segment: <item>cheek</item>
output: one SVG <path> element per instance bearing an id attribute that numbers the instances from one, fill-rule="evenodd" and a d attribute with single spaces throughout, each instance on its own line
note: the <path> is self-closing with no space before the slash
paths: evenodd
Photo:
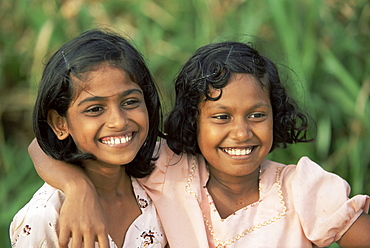
<path id="1" fill-rule="evenodd" d="M 127 117 L 132 120 L 139 129 L 140 131 L 139 133 L 141 138 L 145 139 L 144 140 L 148 137 L 149 133 L 150 125 L 149 121 L 149 117 L 147 109 L 143 107 L 142 107 L 139 109 L 134 110 L 136 111 L 130 112 L 130 116 Z"/>
<path id="2" fill-rule="evenodd" d="M 202 140 L 206 139 L 205 138 L 206 128 L 205 123 L 200 120 L 198 120 L 197 123 L 197 139 L 199 146 L 202 144 Z"/>
<path id="3" fill-rule="evenodd" d="M 67 125 L 68 123 L 68 128 L 70 135 L 78 146 L 79 142 L 80 144 L 84 142 L 88 139 L 90 139 L 96 135 L 97 131 L 99 125 L 102 125 L 95 119 L 93 122 L 91 119 L 87 118 L 81 118 L 81 116 L 71 115 L 69 115 L 68 118 Z M 81 127 L 83 127 L 83 132 L 81 131 Z"/>
<path id="4" fill-rule="evenodd" d="M 79 150 L 84 144 L 91 143 L 87 141 L 89 140 L 93 137 L 95 137 L 94 133 L 91 126 L 87 125 L 81 123 L 80 125 L 76 124 L 76 128 L 72 125 L 69 130 L 71 136 L 75 143 Z M 83 126 L 83 134 L 81 131 L 79 127 L 80 127 Z"/>
<path id="5" fill-rule="evenodd" d="M 203 149 L 204 143 L 203 145 L 202 140 L 204 140 L 203 133 L 203 129 L 199 122 L 197 124 L 197 131 L 196 136 L 199 149 L 202 151 Z"/>
<path id="6" fill-rule="evenodd" d="M 202 122 L 204 123 L 198 123 L 197 139 L 200 150 L 206 152 L 209 150 L 208 148 L 218 145 L 219 140 L 218 139 L 221 135 L 221 130 L 219 130 L 213 126 L 209 124 Z"/>
<path id="7" fill-rule="evenodd" d="M 272 120 L 268 122 L 263 129 L 261 129 L 260 134 L 261 140 L 262 138 L 267 145 L 272 146 L 273 140 L 273 124 Z"/>
<path id="8" fill-rule="evenodd" d="M 141 110 L 138 116 L 140 120 L 141 125 L 147 129 L 147 131 L 149 131 L 149 127 L 150 125 L 149 121 L 149 117 L 147 109 L 145 108 L 146 109 L 142 109 L 142 112 Z"/>

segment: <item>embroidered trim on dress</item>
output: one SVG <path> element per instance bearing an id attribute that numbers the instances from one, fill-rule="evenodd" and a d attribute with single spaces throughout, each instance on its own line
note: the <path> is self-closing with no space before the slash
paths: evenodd
<path id="1" fill-rule="evenodd" d="M 208 229 L 217 247 L 225 247 L 234 243 L 246 235 L 263 227 L 271 224 L 286 215 L 286 207 L 281 188 L 280 179 L 280 175 L 283 167 L 277 167 L 276 170 L 275 183 L 280 201 L 281 207 L 281 212 L 277 215 L 273 217 L 254 226 L 244 230 L 230 239 L 225 241 L 221 241 L 216 235 L 213 230 L 213 228 L 203 211 L 199 197 L 196 192 L 192 190 L 190 186 L 193 180 L 197 164 L 195 156 L 193 156 L 193 160 L 189 177 L 188 176 L 187 182 L 185 187 L 186 191 L 195 197 L 201 209 L 203 216 L 204 222 Z"/>

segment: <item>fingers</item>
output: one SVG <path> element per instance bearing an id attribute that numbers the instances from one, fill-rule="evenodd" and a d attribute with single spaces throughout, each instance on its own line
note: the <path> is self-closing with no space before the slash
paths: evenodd
<path id="1" fill-rule="evenodd" d="M 95 241 L 97 241 L 96 236 L 86 235 L 85 236 L 79 233 L 73 232 L 72 237 L 68 236 L 64 236 L 60 235 L 59 240 L 59 244 L 60 248 L 68 248 L 68 244 L 70 243 L 71 244 L 70 248 L 94 248 L 95 246 Z M 108 237 L 106 237 L 106 241 L 100 241 L 106 243 L 101 245 L 99 240 L 99 247 L 109 248 L 109 246 L 107 246 L 108 242 Z"/>
<path id="2" fill-rule="evenodd" d="M 78 233 L 74 232 L 72 233 L 71 248 L 80 248 L 84 247 L 85 248 L 85 246 L 82 246 L 83 242 L 82 241 L 82 236 Z M 90 247 L 88 248 L 92 248 L 94 247 Z"/>
<path id="3" fill-rule="evenodd" d="M 68 230 L 62 228 L 59 235 L 59 244 L 60 248 L 67 248 L 68 246 L 68 245 L 70 238 L 71 232 Z"/>
<path id="4" fill-rule="evenodd" d="M 95 246 L 95 239 L 96 241 L 95 235 L 87 234 L 89 235 L 84 235 L 83 238 L 83 248 L 94 248 Z M 77 247 L 76 245 L 76 247 L 72 246 L 72 248 L 79 248 L 82 246 Z"/>
<path id="5" fill-rule="evenodd" d="M 71 236 L 72 239 L 70 248 L 82 248 L 82 244 L 84 248 L 94 248 L 97 240 L 100 248 L 109 248 L 109 244 L 106 220 L 104 211 L 101 205 L 95 189 L 86 188 L 82 187 L 74 190 L 76 191 L 70 191 L 69 194 L 65 193 L 65 199 L 60 212 L 60 233 L 59 240 L 61 247 L 66 247 Z"/>
<path id="6" fill-rule="evenodd" d="M 99 248 L 107 248 L 111 247 L 109 245 L 108 235 L 99 235 L 98 238 Z"/>
<path id="7" fill-rule="evenodd" d="M 62 228 L 59 235 L 59 244 L 60 248 L 68 248 L 68 245 L 71 244 L 70 248 L 95 248 L 95 242 L 98 242 L 98 248 L 110 248 L 109 243 L 108 234 L 104 225 L 98 230 L 94 230 L 98 232 L 93 232 L 92 228 L 85 228 L 79 227 L 82 229 L 78 231 L 76 230 L 71 230 L 66 227 Z M 100 235 L 94 234 L 96 233 L 100 233 Z"/>

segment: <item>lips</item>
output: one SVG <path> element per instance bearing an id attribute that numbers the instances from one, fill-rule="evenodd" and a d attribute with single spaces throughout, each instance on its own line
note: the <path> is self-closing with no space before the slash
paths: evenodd
<path id="1" fill-rule="evenodd" d="M 234 156 L 243 156 L 251 154 L 252 150 L 253 152 L 254 147 L 248 147 L 244 148 L 220 148 L 221 150 L 229 155 Z"/>
<path id="2" fill-rule="evenodd" d="M 127 143 L 132 140 L 133 136 L 134 138 L 134 134 L 133 132 L 128 134 L 120 136 L 107 136 L 100 139 L 100 141 L 104 144 L 110 145 L 111 146 L 123 144 Z"/>

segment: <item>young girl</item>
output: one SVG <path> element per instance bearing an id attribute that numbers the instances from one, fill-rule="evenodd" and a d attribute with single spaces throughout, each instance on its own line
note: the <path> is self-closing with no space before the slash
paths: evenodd
<path id="1" fill-rule="evenodd" d="M 289 143 L 306 142 L 307 118 L 297 107 L 282 85 L 275 65 L 268 59 L 246 44 L 235 42 L 223 42 L 202 47 L 185 63 L 176 80 L 176 102 L 165 123 L 165 130 L 167 134 L 167 145 L 163 142 L 154 172 L 150 176 L 140 179 L 140 183 L 144 186 L 155 204 L 171 247 L 300 247 L 327 246 L 336 241 L 343 247 L 370 247 L 370 218 L 366 213 L 369 207 L 370 200 L 368 196 L 358 195 L 348 200 L 349 186 L 344 180 L 333 174 L 326 172 L 319 166 L 306 157 L 301 158 L 296 165 L 286 165 L 267 160 L 266 156 L 277 147 L 285 147 Z M 38 150 L 31 147 L 31 156 L 46 159 Z M 63 165 L 58 167 L 64 174 L 66 170 L 76 175 L 72 168 Z M 53 179 L 49 174 L 39 169 L 42 177 L 49 181 Z M 52 181 L 62 188 L 70 181 L 63 177 L 63 183 Z"/>
<path id="2" fill-rule="evenodd" d="M 105 30 L 89 30 L 62 46 L 49 60 L 43 74 L 34 110 L 34 130 L 38 143 L 44 152 L 55 159 L 81 166 L 81 170 L 91 181 L 94 186 L 105 217 L 106 227 L 98 238 L 100 243 L 109 243 L 109 247 L 165 247 L 166 239 L 164 235 L 153 204 L 135 178 L 147 176 L 153 169 L 152 156 L 159 131 L 160 105 L 154 81 L 141 56 L 124 38 Z M 11 247 L 58 247 L 59 217 L 61 207 L 64 201 L 64 194 L 59 190 L 45 183 L 27 204 L 16 214 L 10 227 Z M 85 239 L 85 247 L 94 247 L 94 239 Z M 72 239 L 72 247 L 81 247 L 81 240 Z"/>

